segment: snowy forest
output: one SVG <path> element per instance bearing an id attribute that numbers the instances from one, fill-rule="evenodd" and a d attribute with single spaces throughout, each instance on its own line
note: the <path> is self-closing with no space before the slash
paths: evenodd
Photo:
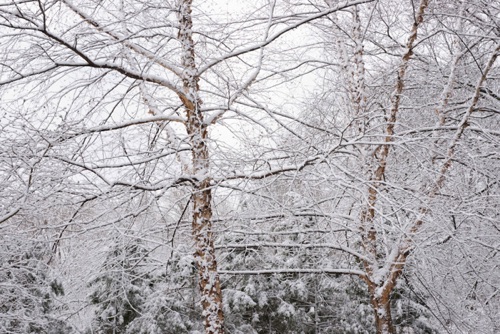
<path id="1" fill-rule="evenodd" d="M 500 60 L 500 2 L 493 0 L 0 0 L 0 334 L 266 334 L 413 334 L 500 334 Z"/>

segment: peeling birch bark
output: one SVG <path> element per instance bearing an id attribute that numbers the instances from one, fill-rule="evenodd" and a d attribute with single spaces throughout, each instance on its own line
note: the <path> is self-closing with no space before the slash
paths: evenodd
<path id="1" fill-rule="evenodd" d="M 185 108 L 187 119 L 186 125 L 192 152 L 192 172 L 196 179 L 194 192 L 192 196 L 193 209 L 192 214 L 192 234 L 195 245 L 195 260 L 199 275 L 199 286 L 201 297 L 202 314 L 206 334 L 224 334 L 224 321 L 221 286 L 217 266 L 212 228 L 212 196 L 209 173 L 209 153 L 207 144 L 208 134 L 207 125 L 204 121 L 200 106 L 202 102 L 199 96 L 198 73 L 195 61 L 194 44 L 192 37 L 192 21 L 191 10 L 192 0 L 178 0 L 179 11 L 178 16 L 180 29 L 178 37 L 181 44 L 182 53 L 181 58 L 183 69 L 182 77 L 184 94 L 179 96 Z"/>
<path id="2" fill-rule="evenodd" d="M 377 334 L 394 334 L 395 330 L 392 321 L 390 302 L 390 295 L 404 266 L 404 262 L 395 264 L 390 260 L 391 268 L 381 267 L 378 263 L 379 256 L 377 248 L 378 238 L 374 222 L 376 213 L 375 208 L 377 203 L 380 184 L 385 179 L 386 168 L 398 113 L 400 108 L 401 96 L 405 86 L 404 81 L 417 37 L 419 27 L 423 21 L 425 10 L 429 4 L 429 0 L 421 0 L 406 46 L 406 50 L 402 57 L 399 67 L 394 91 L 391 96 L 391 104 L 385 134 L 385 143 L 377 148 L 373 154 L 376 159 L 375 169 L 370 178 L 367 207 L 362 211 L 360 219 L 360 226 L 363 248 L 372 261 L 363 263 L 367 274 L 366 281 L 369 287 L 370 297 L 375 316 Z"/>

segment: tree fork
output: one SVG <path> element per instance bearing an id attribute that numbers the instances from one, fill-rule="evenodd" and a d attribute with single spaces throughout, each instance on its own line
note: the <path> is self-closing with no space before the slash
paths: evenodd
<path id="1" fill-rule="evenodd" d="M 378 192 L 381 182 L 385 178 L 387 162 L 390 154 L 391 143 L 393 140 L 394 130 L 400 106 L 401 96 L 405 86 L 404 81 L 417 37 L 419 28 L 423 21 L 425 11 L 429 4 L 429 0 L 421 0 L 406 46 L 406 51 L 403 55 L 399 67 L 394 91 L 391 97 L 391 104 L 389 116 L 386 128 L 385 143 L 376 149 L 374 155 L 377 161 L 373 174 L 370 179 L 370 184 L 368 190 L 368 206 L 362 211 L 360 229 L 362 233 L 362 240 L 364 249 L 373 259 L 374 266 L 364 261 L 364 267 L 370 279 L 377 274 L 379 268 L 376 268 L 379 255 L 377 251 L 377 242 L 378 236 L 374 224 L 375 216 L 376 212 L 375 208 L 378 200 Z M 377 283 L 369 282 L 369 289 L 371 302 L 375 313 L 375 318 L 377 334 L 395 334 L 395 329 L 392 323 L 390 295 L 395 285 L 397 279 L 404 268 L 405 261 L 390 265 L 391 270 L 388 276 L 382 283 L 378 282 Z M 407 253 L 405 250 L 403 253 L 406 260 Z"/>

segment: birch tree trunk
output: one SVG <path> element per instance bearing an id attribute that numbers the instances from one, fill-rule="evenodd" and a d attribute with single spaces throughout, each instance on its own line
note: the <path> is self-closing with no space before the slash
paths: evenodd
<path id="1" fill-rule="evenodd" d="M 204 121 L 201 106 L 202 102 L 199 96 L 199 88 L 192 33 L 192 0 L 180 0 L 178 4 L 179 12 L 179 39 L 182 49 L 181 60 L 183 68 L 182 78 L 184 94 L 181 99 L 184 106 L 187 118 L 186 126 L 189 137 L 192 153 L 192 173 L 195 177 L 194 193 L 192 197 L 193 208 L 192 215 L 192 234 L 195 245 L 195 260 L 199 275 L 199 287 L 201 295 L 205 332 L 209 334 L 224 333 L 224 319 L 222 307 L 222 295 L 215 254 L 214 237 L 212 230 L 212 192 L 210 187 L 209 168 L 209 153 L 207 144 L 208 132 L 207 125 Z"/>
<path id="2" fill-rule="evenodd" d="M 377 248 L 379 236 L 375 227 L 376 207 L 378 200 L 380 186 L 385 178 L 387 163 L 391 150 L 391 143 L 393 142 L 394 130 L 400 107 L 402 93 L 405 86 L 405 79 L 410 60 L 413 54 L 413 48 L 415 44 L 419 27 L 423 21 L 425 10 L 429 4 L 429 0 L 421 0 L 406 46 L 406 51 L 402 57 L 398 70 L 395 88 L 391 97 L 390 113 L 386 123 L 385 144 L 379 146 L 373 154 L 376 158 L 373 167 L 374 171 L 370 177 L 367 207 L 362 211 L 360 229 L 364 252 L 371 258 L 372 263 L 364 261 L 364 266 L 366 271 L 371 303 L 374 310 L 377 334 L 395 334 L 395 329 L 392 323 L 390 295 L 403 268 L 405 262 L 395 263 L 391 256 L 383 262 L 388 262 L 393 270 L 387 271 L 387 267 L 378 263 L 381 258 Z"/>

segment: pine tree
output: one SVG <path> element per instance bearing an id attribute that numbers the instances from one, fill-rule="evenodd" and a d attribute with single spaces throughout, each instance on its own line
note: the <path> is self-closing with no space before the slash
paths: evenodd
<path id="1" fill-rule="evenodd" d="M 125 333 L 129 324 L 140 315 L 147 296 L 151 293 L 150 286 L 150 277 L 148 271 L 145 267 L 147 263 L 148 253 L 141 241 L 134 238 L 116 238 L 107 254 L 98 276 L 91 281 L 90 286 L 93 290 L 90 296 L 90 302 L 97 306 L 92 326 L 93 332 L 105 334 L 120 334 Z"/>
<path id="2" fill-rule="evenodd" d="M 72 328 L 63 320 L 59 318 L 58 307 L 56 299 L 64 294 L 64 290 L 62 284 L 52 277 L 51 269 L 46 263 L 50 252 L 46 243 L 35 240 L 26 240 L 19 238 L 9 238 L 10 235 L 4 229 L 0 240 L 0 332 L 13 334 L 17 333 L 21 334 L 34 333 L 47 334 L 72 333 Z"/>
<path id="3" fill-rule="evenodd" d="M 196 303 L 196 275 L 193 256 L 189 252 L 190 248 L 182 245 L 171 254 L 165 271 L 152 273 L 150 284 L 150 292 L 141 308 L 141 315 L 134 319 L 127 329 L 127 334 L 173 334 L 192 333 L 196 329 L 201 330 L 197 324 L 199 324 L 199 310 Z"/>

